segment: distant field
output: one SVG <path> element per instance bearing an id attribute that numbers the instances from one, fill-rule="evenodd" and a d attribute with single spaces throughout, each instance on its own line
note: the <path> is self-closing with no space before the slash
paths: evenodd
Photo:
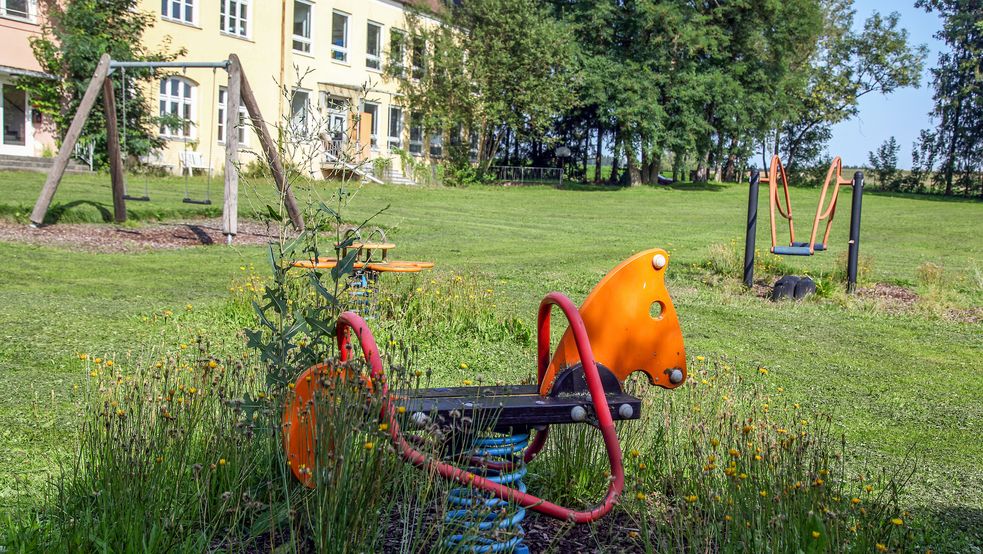
<path id="1" fill-rule="evenodd" d="M 935 508 L 971 527 L 983 521 L 983 421 L 983 325 L 971 315 L 983 307 L 983 203 L 869 194 L 865 197 L 861 249 L 866 281 L 899 285 L 920 295 L 914 305 L 895 309 L 872 300 L 849 300 L 838 293 L 843 283 L 829 281 L 846 253 L 848 213 L 844 208 L 836 221 L 829 252 L 810 258 L 773 261 L 827 279 L 832 294 L 799 304 L 775 304 L 741 292 L 734 276 L 717 274 L 742 243 L 747 186 L 710 184 L 616 189 L 589 186 L 565 191 L 547 187 L 440 189 L 385 186 L 351 187 L 350 219 L 355 222 L 389 206 L 373 223 L 385 226 L 398 246 L 398 258 L 435 260 L 439 275 L 453 272 L 472 275 L 494 290 L 495 309 L 533 325 L 537 303 L 546 292 L 559 289 L 579 302 L 604 273 L 633 252 L 659 245 L 671 252 L 670 282 L 690 353 L 766 366 L 788 401 L 829 411 L 852 445 L 855 457 L 891 464 L 912 456 L 920 461 L 913 491 L 915 504 Z M 262 247 L 213 247 L 128 254 L 99 254 L 2 242 L 0 276 L 0 388 L 7 392 L 0 400 L 0 505 L 24 501 L 24 489 L 11 476 L 35 485 L 64 459 L 74 437 L 72 387 L 83 379 L 76 352 L 127 353 L 183 339 L 199 329 L 230 341 L 245 322 L 228 312 L 229 285 L 252 263 L 264 275 Z M 449 340 L 431 346 L 420 356 L 449 383 L 461 380 L 461 360 L 498 379 L 514 380 L 533 371 L 534 350 L 460 344 Z M 112 207 L 107 177 L 68 176 L 52 210 L 59 222 L 103 220 Z M 152 203 L 129 203 L 134 221 L 216 216 L 221 208 L 182 204 L 183 179 L 148 180 Z M 0 220 L 25 222 L 44 175 L 0 172 Z M 270 184 L 244 185 L 243 216 L 260 211 L 273 196 Z M 182 330 L 161 331 L 142 317 L 166 309 L 182 312 Z M 816 189 L 793 189 L 794 214 L 807 214 L 815 209 Z M 297 193 L 302 202 L 329 197 L 338 185 L 327 183 Z M 758 246 L 763 252 L 769 243 L 767 219 L 758 223 Z M 197 177 L 190 182 L 196 197 L 204 194 L 204 180 Z M 212 199 L 221 199 L 221 180 L 212 181 Z M 142 177 L 130 178 L 132 193 L 142 192 Z M 761 216 L 768 217 L 763 194 Z"/>

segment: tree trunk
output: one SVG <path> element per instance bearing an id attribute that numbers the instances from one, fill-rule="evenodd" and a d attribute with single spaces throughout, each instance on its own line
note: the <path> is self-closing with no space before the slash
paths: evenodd
<path id="1" fill-rule="evenodd" d="M 601 181 L 602 177 L 603 151 L 604 127 L 598 124 L 597 131 L 597 137 L 595 159 L 595 169 L 594 182 L 596 183 Z"/>
<path id="2" fill-rule="evenodd" d="M 959 130 L 962 107 L 963 101 L 961 97 L 957 102 L 954 115 L 954 120 L 952 126 L 952 130 L 946 156 L 946 160 L 944 172 L 945 180 L 945 190 L 944 195 L 951 196 L 953 192 L 953 177 L 955 162 L 955 157 L 956 145 L 960 135 Z"/>
<path id="3" fill-rule="evenodd" d="M 727 160 L 723 170 L 722 180 L 725 182 L 736 182 L 736 157 L 737 138 L 732 136 L 730 146 L 728 150 Z"/>
<path id="4" fill-rule="evenodd" d="M 506 156 L 504 162 L 505 166 L 511 165 L 511 161 L 509 156 L 511 143 L 512 135 L 511 129 L 507 129 L 506 134 L 504 148 L 503 150 Z"/>
<path id="5" fill-rule="evenodd" d="M 644 141 L 642 141 L 641 150 L 641 164 L 639 170 L 639 180 L 641 184 L 651 184 L 650 174 L 651 166 L 648 149 L 646 147 Z"/>
<path id="6" fill-rule="evenodd" d="M 618 174 L 620 170 L 620 161 L 621 157 L 620 153 L 622 148 L 623 141 L 620 129 L 615 133 L 615 140 L 613 148 L 613 157 L 611 174 L 609 178 L 611 184 L 617 184 L 619 181 Z"/>

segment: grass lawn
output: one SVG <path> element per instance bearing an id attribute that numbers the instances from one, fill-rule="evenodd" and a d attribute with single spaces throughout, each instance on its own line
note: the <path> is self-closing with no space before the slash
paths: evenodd
<path id="1" fill-rule="evenodd" d="M 983 412 L 983 323 L 961 315 L 983 308 L 983 203 L 869 194 L 864 199 L 861 255 L 867 281 L 907 286 L 921 296 L 914 306 L 899 310 L 835 293 L 798 304 L 775 304 L 740 291 L 736 274 L 723 278 L 713 272 L 742 244 L 747 187 L 735 185 L 677 186 L 673 187 L 552 189 L 547 187 L 443 189 L 378 186 L 357 187 L 348 212 L 354 221 L 389 206 L 373 223 L 385 226 L 398 247 L 396 258 L 435 260 L 438 272 L 471 274 L 494 290 L 495 309 L 534 328 L 536 306 L 545 293 L 558 289 L 579 302 L 608 270 L 634 252 L 659 245 L 671 251 L 670 284 L 690 355 L 764 366 L 785 400 L 831 412 L 857 457 L 879 464 L 918 462 L 912 504 L 940 511 L 962 527 L 983 537 Z M 209 247 L 128 254 L 99 254 L 0 242 L 0 390 L 0 483 L 0 506 L 8 508 L 30 500 L 29 489 L 67 460 L 75 431 L 72 387 L 84 379 L 77 352 L 107 353 L 116 356 L 186 339 L 200 329 L 228 341 L 249 321 L 229 310 L 229 286 L 250 263 L 263 275 L 263 248 Z M 449 340 L 420 355 L 448 383 L 465 378 L 459 362 L 499 380 L 515 380 L 534 371 L 534 348 L 476 347 Z M 101 221 L 112 207 L 107 176 L 68 176 L 52 209 L 60 221 Z M 129 205 L 134 221 L 217 215 L 221 203 L 208 207 L 181 204 L 182 179 L 153 179 L 149 184 L 154 203 Z M 0 219 L 24 221 L 43 180 L 43 175 L 0 172 Z M 844 208 L 834 227 L 829 253 L 780 261 L 796 271 L 826 277 L 843 265 L 849 213 Z M 241 213 L 256 213 L 272 196 L 269 184 L 244 185 Z M 818 190 L 794 189 L 793 212 L 805 216 L 814 210 Z M 180 326 L 159 326 L 143 318 L 167 309 L 180 313 Z M 336 185 L 298 192 L 301 202 L 331 195 Z M 758 246 L 764 252 L 769 242 L 767 220 L 758 225 Z M 221 180 L 212 183 L 213 201 L 221 198 Z M 200 196 L 205 180 L 196 177 L 191 183 Z M 943 269 L 927 273 L 927 261 Z M 131 188 L 143 187 L 139 177 L 133 177 Z M 768 217 L 763 194 L 761 217 Z"/>

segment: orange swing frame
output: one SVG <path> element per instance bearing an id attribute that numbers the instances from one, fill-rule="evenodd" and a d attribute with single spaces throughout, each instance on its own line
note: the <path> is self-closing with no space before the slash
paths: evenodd
<path id="1" fill-rule="evenodd" d="M 771 225 L 772 253 L 782 255 L 813 255 L 817 250 L 824 251 L 828 246 L 828 241 L 836 211 L 840 186 L 852 186 L 853 182 L 842 177 L 842 159 L 838 156 L 834 158 L 828 170 L 820 195 L 809 241 L 805 243 L 795 241 L 794 223 L 791 206 L 787 174 L 779 156 L 773 155 L 767 176 L 760 181 L 769 183 L 770 221 Z M 788 221 L 790 237 L 789 246 L 779 247 L 777 241 L 776 208 L 779 214 Z M 819 226 L 824 219 L 827 223 L 821 244 L 816 242 Z M 785 202 L 784 209 L 779 199 L 778 188 L 779 177 L 783 187 Z M 828 206 L 826 200 L 832 185 L 832 194 Z"/>

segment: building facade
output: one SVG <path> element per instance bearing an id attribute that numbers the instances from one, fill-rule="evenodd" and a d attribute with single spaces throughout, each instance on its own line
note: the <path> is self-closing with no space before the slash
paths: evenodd
<path id="1" fill-rule="evenodd" d="M 0 0 L 0 99 L 0 155 L 24 156 L 35 157 L 52 152 L 55 147 L 50 125 L 40 112 L 32 108 L 30 94 L 14 85 L 19 76 L 35 76 L 44 75 L 32 52 L 29 41 L 31 37 L 40 36 L 43 14 L 39 12 L 37 0 Z"/>
<path id="2" fill-rule="evenodd" d="M 178 61 L 221 61 L 233 53 L 238 56 L 266 121 L 279 123 L 294 137 L 308 137 L 308 143 L 320 143 L 321 150 L 316 156 L 296 154 L 294 161 L 313 175 L 327 176 L 352 164 L 365 168 L 374 158 L 387 158 L 397 174 L 403 169 L 398 151 L 423 158 L 442 155 L 442 138 L 439 132 L 428 138 L 401 100 L 397 81 L 385 78 L 387 67 L 411 74 L 422 70 L 424 51 L 411 40 L 407 25 L 408 1 L 384 0 L 143 0 L 142 8 L 158 14 L 158 21 L 144 36 L 146 46 L 187 50 Z M 151 93 L 161 113 L 189 121 L 184 125 L 161 125 L 160 132 L 168 144 L 155 163 L 179 170 L 185 166 L 189 150 L 196 150 L 209 168 L 222 171 L 227 76 L 223 70 L 188 69 L 163 78 Z M 243 150 L 260 151 L 256 135 L 244 122 L 239 131 Z M 256 158 L 244 152 L 242 162 Z M 245 122 L 245 108 L 240 119 Z"/>

